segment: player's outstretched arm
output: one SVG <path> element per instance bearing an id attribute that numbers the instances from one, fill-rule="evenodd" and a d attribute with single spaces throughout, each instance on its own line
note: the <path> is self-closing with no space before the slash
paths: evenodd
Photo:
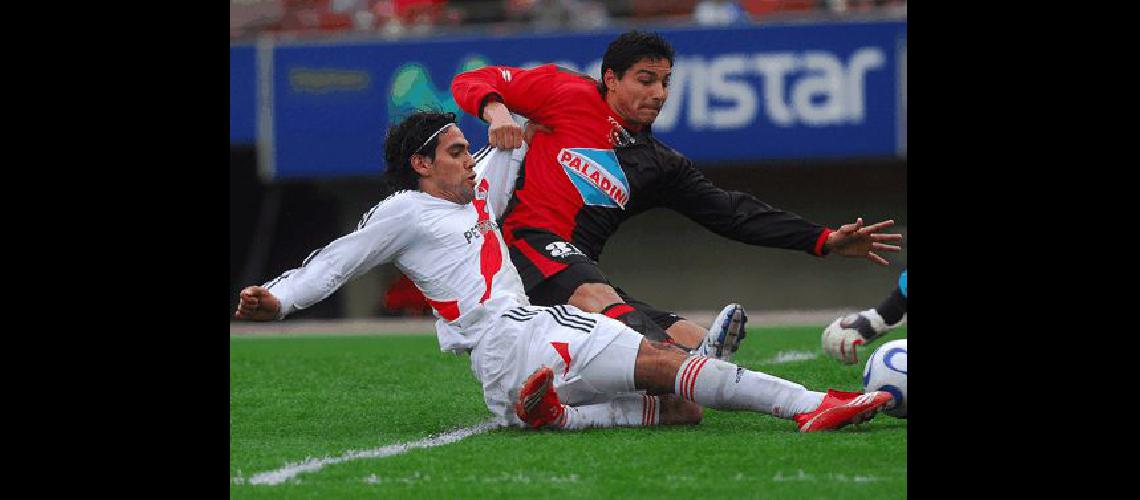
<path id="1" fill-rule="evenodd" d="M 281 307 L 281 303 L 267 288 L 260 286 L 250 286 L 243 289 L 239 294 L 239 303 L 234 316 L 238 319 L 261 321 L 277 320 Z"/>
<path id="2" fill-rule="evenodd" d="M 888 267 L 890 263 L 875 252 L 879 251 L 900 251 L 901 247 L 884 243 L 890 241 L 902 241 L 902 235 L 897 233 L 881 233 L 880 231 L 894 225 L 894 220 L 889 220 L 865 226 L 862 218 L 857 218 L 856 223 L 844 225 L 829 234 L 825 243 L 825 248 L 828 252 L 832 252 L 849 257 L 862 257 Z"/>

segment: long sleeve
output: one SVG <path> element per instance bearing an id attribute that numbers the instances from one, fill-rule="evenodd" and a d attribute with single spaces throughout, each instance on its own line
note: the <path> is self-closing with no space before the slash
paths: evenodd
<path id="1" fill-rule="evenodd" d="M 497 221 L 501 218 L 512 195 L 518 178 L 520 168 L 528 146 L 524 141 L 522 147 L 511 150 L 492 149 L 485 157 L 478 162 L 475 168 L 477 187 L 486 179 L 488 186 L 488 192 L 487 199 L 492 211 L 492 219 Z"/>
<path id="2" fill-rule="evenodd" d="M 662 162 L 669 165 L 672 177 L 662 197 L 663 203 L 713 232 L 724 237 L 749 244 L 774 248 L 800 250 L 819 256 L 823 255 L 823 242 L 831 230 L 792 213 L 771 206 L 751 194 L 721 189 L 713 184 L 686 158 L 672 151 L 662 154 Z"/>
<path id="3" fill-rule="evenodd" d="M 542 113 L 551 109 L 550 101 L 558 97 L 558 82 L 565 78 L 582 78 L 574 74 L 551 64 L 529 69 L 501 66 L 490 66 L 461 73 L 454 78 L 451 87 L 452 94 L 457 104 L 466 112 L 480 119 L 489 97 L 496 94 L 511 111 L 525 116 L 540 123 L 546 123 L 545 119 L 550 119 Z"/>
<path id="4" fill-rule="evenodd" d="M 265 285 L 281 301 L 281 311 L 278 319 L 308 307 L 326 298 L 348 281 L 370 270 L 376 266 L 393 260 L 412 241 L 418 226 L 412 219 L 417 216 L 414 205 L 407 200 L 409 192 L 400 192 L 386 199 L 378 204 L 363 217 L 356 230 L 335 240 L 310 254 L 298 268 L 289 270 Z"/>

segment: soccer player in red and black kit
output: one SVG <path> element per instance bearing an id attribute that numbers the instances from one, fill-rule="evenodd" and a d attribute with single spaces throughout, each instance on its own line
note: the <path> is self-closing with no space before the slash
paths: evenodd
<path id="1" fill-rule="evenodd" d="M 894 224 L 891 220 L 864 226 L 862 218 L 835 231 L 769 205 L 748 194 L 720 189 L 707 180 L 691 161 L 654 138 L 650 127 L 666 101 L 675 52 L 659 34 L 633 31 L 621 35 L 608 46 L 602 61 L 601 81 L 550 64 L 531 69 L 491 66 L 456 75 L 451 88 L 455 101 L 467 112 L 488 122 L 490 144 L 503 150 L 522 146 L 523 129 L 512 120 L 510 113 L 520 114 L 550 130 L 533 136 L 501 227 L 532 304 L 540 305 L 568 304 L 619 319 L 651 340 L 671 342 L 729 361 L 743 337 L 745 317 L 741 306 L 732 303 L 721 312 L 709 331 L 671 312 L 658 310 L 613 286 L 596 264 L 606 241 L 626 219 L 656 207 L 672 208 L 717 234 L 749 244 L 802 251 L 821 257 L 831 252 L 888 264 L 876 251 L 899 251 L 899 247 L 884 242 L 901 240 L 902 235 L 878 232 Z"/>

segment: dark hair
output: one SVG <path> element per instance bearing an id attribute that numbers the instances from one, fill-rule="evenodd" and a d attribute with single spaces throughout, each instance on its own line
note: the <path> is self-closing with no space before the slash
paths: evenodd
<path id="1" fill-rule="evenodd" d="M 604 97 L 607 91 L 604 82 L 604 76 L 607 69 L 611 69 L 620 80 L 631 66 L 643 59 L 648 58 L 652 60 L 667 59 L 672 65 L 674 61 L 674 51 L 670 44 L 661 36 L 656 33 L 633 30 L 622 34 L 610 43 L 603 57 L 601 67 L 601 74 L 598 82 L 599 90 Z"/>
<path id="2" fill-rule="evenodd" d="M 385 178 L 391 190 L 419 189 L 419 176 L 411 166 L 411 155 L 420 154 L 434 160 L 441 133 L 428 140 L 428 138 L 447 123 L 456 123 L 456 113 L 431 110 L 419 110 L 410 114 L 398 122 L 389 127 L 385 138 L 384 157 L 386 168 Z"/>

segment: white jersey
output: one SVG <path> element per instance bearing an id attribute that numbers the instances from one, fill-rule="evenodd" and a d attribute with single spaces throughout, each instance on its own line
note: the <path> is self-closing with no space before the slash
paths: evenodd
<path id="1" fill-rule="evenodd" d="M 357 229 L 311 254 L 299 268 L 288 271 L 265 285 L 282 303 L 280 318 L 310 306 L 329 296 L 347 281 L 383 263 L 392 262 L 418 286 L 434 309 L 437 335 L 441 350 L 458 352 L 472 350 L 502 314 L 510 309 L 529 304 L 522 282 L 513 264 L 497 223 L 512 192 L 526 147 L 506 151 L 493 149 L 476 163 L 475 198 L 471 203 L 461 205 L 418 191 L 400 191 L 380 202 L 363 217 Z"/>

